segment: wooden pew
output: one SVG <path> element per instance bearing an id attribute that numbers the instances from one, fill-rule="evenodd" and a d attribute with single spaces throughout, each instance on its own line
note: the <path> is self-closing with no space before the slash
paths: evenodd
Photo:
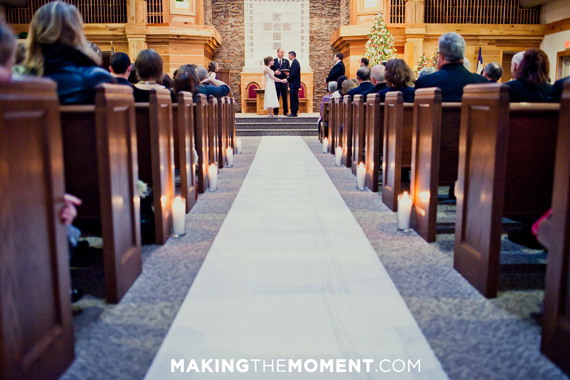
<path id="1" fill-rule="evenodd" d="M 544 315 L 542 327 L 541 351 L 564 371 L 570 374 L 570 282 L 569 278 L 570 268 L 570 82 L 566 81 L 561 100 L 557 139 L 556 155 L 552 201 L 552 214 L 550 222 L 551 226 L 549 236 L 547 266 L 544 303 Z"/>
<path id="2" fill-rule="evenodd" d="M 341 105 L 340 98 L 331 98 L 330 120 L 328 132 L 328 137 L 329 141 L 328 152 L 334 155 L 335 153 L 335 148 L 338 144 L 338 138 L 337 131 L 340 130 L 340 123 L 342 122 L 339 118 L 339 114 L 338 109 Z"/>
<path id="3" fill-rule="evenodd" d="M 408 104 L 404 105 L 402 93 L 398 91 L 386 93 L 384 121 L 383 150 L 382 172 L 383 177 L 382 198 L 384 204 L 392 211 L 397 211 L 397 198 L 401 191 L 401 174 L 403 168 L 409 168 L 411 164 L 412 129 L 413 115 L 413 104 Z"/>
<path id="4" fill-rule="evenodd" d="M 323 108 L 323 116 L 320 127 L 319 128 L 319 141 L 322 142 L 325 137 L 328 137 L 329 131 L 328 133 L 329 128 L 330 116 L 331 102 L 329 101 L 324 103 Z"/>
<path id="5" fill-rule="evenodd" d="M 217 114 L 216 135 L 216 148 L 218 152 L 219 167 L 221 168 L 225 167 L 227 160 L 227 155 L 226 150 L 227 146 L 226 139 L 226 127 L 227 121 L 224 112 L 226 105 L 227 97 L 224 97 L 217 99 L 216 114 Z"/>
<path id="6" fill-rule="evenodd" d="M 413 203 L 411 218 L 411 226 L 424 240 L 431 242 L 435 241 L 436 231 L 438 196 L 438 185 L 447 185 L 454 186 L 457 176 L 457 170 L 459 151 L 459 139 L 461 103 L 442 103 L 441 92 L 439 88 L 417 89 L 415 96 L 412 141 L 412 171 L 410 191 Z"/>
<path id="7" fill-rule="evenodd" d="M 497 293 L 502 217 L 541 216 L 550 206 L 552 191 L 554 160 L 559 104 L 509 104 L 508 85 L 483 84 L 465 86 L 462 104 L 458 179 L 456 191 L 457 203 L 454 266 L 474 287 L 487 297 L 495 297 Z"/>
<path id="8" fill-rule="evenodd" d="M 383 142 L 384 107 L 381 106 L 379 94 L 368 94 L 366 101 L 366 140 L 365 144 L 366 156 L 366 173 L 365 184 L 372 192 L 378 192 L 379 185 L 378 184 L 380 164 L 380 151 L 382 150 Z"/>
<path id="9" fill-rule="evenodd" d="M 235 107 L 235 99 L 231 97 L 231 101 L 229 109 L 230 119 L 229 127 L 230 129 L 231 142 L 231 146 L 234 150 L 235 153 L 236 151 L 235 143 L 236 141 L 236 128 L 235 117 L 236 111 L 235 113 L 236 108 Z"/>
<path id="10" fill-rule="evenodd" d="M 209 119 L 209 108 L 207 96 L 203 94 L 198 94 L 196 97 L 195 110 L 195 138 L 196 150 L 198 154 L 198 158 L 196 174 L 197 178 L 197 189 L 199 193 L 204 193 L 208 188 L 209 144 L 209 133 L 208 129 Z"/>
<path id="11" fill-rule="evenodd" d="M 341 163 L 348 168 L 350 168 L 352 164 L 352 155 L 353 133 L 353 128 L 352 124 L 353 120 L 353 105 L 352 96 L 345 95 L 343 99 L 342 110 L 342 120 L 343 124 L 342 141 L 342 158 Z"/>
<path id="12" fill-rule="evenodd" d="M 173 105 L 173 131 L 175 154 L 175 164 L 178 160 L 177 166 L 180 170 L 180 182 L 181 196 L 186 202 L 186 213 L 190 212 L 191 208 L 195 205 L 197 199 L 196 178 L 195 180 L 196 166 L 194 159 L 194 134 L 195 126 L 194 115 L 195 111 L 191 92 L 180 92 L 177 96 L 178 100 L 176 105 Z"/>
<path id="13" fill-rule="evenodd" d="M 142 271 L 140 224 L 140 200 L 137 190 L 138 169 L 137 158 L 137 133 L 135 128 L 134 103 L 131 89 L 121 85 L 104 84 L 97 87 L 96 92 L 95 105 L 59 106 L 61 118 L 67 192 L 81 198 L 83 203 L 78 209 L 77 225 L 86 232 L 91 232 L 103 237 L 103 254 L 105 277 L 106 298 L 108 303 L 118 303 Z"/>
<path id="14" fill-rule="evenodd" d="M 70 297 L 70 278 L 66 227 L 59 222 L 59 211 L 63 207 L 64 179 L 62 141 L 56 84 L 48 80 L 25 80 L 0 85 L 0 303 L 0 379 L 58 379 L 74 359 L 74 338 Z"/>
<path id="15" fill-rule="evenodd" d="M 365 163 L 365 156 L 364 152 L 365 148 L 366 132 L 366 99 L 361 95 L 354 95 L 352 103 L 352 169 L 352 173 L 356 175 L 359 163 Z"/>
<path id="16" fill-rule="evenodd" d="M 155 244 L 165 244 L 171 235 L 172 225 L 172 201 L 175 195 L 174 180 L 174 148 L 172 122 L 172 106 L 169 90 L 158 90 L 152 89 L 148 103 L 137 103 L 135 107 L 136 111 L 137 143 L 138 151 L 139 179 L 151 185 L 153 192 L 154 222 L 155 228 Z"/>
<path id="17" fill-rule="evenodd" d="M 343 99 L 332 99 L 337 102 L 337 106 L 335 107 L 336 119 L 334 135 L 335 135 L 335 145 L 332 147 L 331 152 L 334 156 L 335 152 L 336 146 L 344 146 L 343 134 L 341 131 L 344 119 L 344 112 Z"/>
<path id="18" fill-rule="evenodd" d="M 208 110 L 209 117 L 208 118 L 208 146 L 209 158 L 208 165 L 215 163 L 219 169 L 220 167 L 218 141 L 218 99 L 212 96 L 209 96 L 208 101 L 209 105 Z"/>

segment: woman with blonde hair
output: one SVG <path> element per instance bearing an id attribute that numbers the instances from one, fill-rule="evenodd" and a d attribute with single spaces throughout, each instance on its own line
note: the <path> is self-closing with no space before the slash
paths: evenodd
<path id="1" fill-rule="evenodd" d="M 59 99 L 61 104 L 78 104 L 93 103 L 95 95 L 95 86 L 102 82 L 115 83 L 114 79 L 110 73 L 100 67 L 101 59 L 90 46 L 83 32 L 83 20 L 76 7 L 62 1 L 53 1 L 42 6 L 34 15 L 30 24 L 28 40 L 28 48 L 24 64 L 27 72 L 39 76 L 49 77 L 57 82 Z"/>

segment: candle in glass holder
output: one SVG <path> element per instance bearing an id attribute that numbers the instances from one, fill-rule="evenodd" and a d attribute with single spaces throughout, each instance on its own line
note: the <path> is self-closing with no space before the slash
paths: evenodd
<path id="1" fill-rule="evenodd" d="M 365 184 L 365 178 L 366 170 L 364 165 L 362 162 L 358 164 L 357 171 L 357 188 L 360 190 L 364 190 Z"/>
<path id="2" fill-rule="evenodd" d="M 242 142 L 240 138 L 237 138 L 236 141 L 235 146 L 236 144 L 236 154 L 242 154 Z"/>
<path id="3" fill-rule="evenodd" d="M 408 230 L 410 227 L 410 219 L 412 203 L 412 199 L 406 191 L 398 196 L 398 209 L 397 213 L 398 219 L 398 230 Z"/>
<path id="4" fill-rule="evenodd" d="M 227 167 L 233 167 L 233 159 L 234 161 L 233 153 L 233 149 L 230 147 L 226 149 L 227 165 Z"/>
<path id="5" fill-rule="evenodd" d="M 338 146 L 337 146 L 335 150 L 335 165 L 337 166 L 341 166 L 342 154 L 342 147 Z"/>
<path id="6" fill-rule="evenodd" d="M 209 185 L 209 190 L 213 192 L 217 190 L 218 174 L 218 169 L 216 164 L 211 164 L 209 167 L 208 173 Z"/>
<path id="7" fill-rule="evenodd" d="M 178 195 L 174 200 L 172 206 L 173 230 L 173 237 L 180 237 L 185 235 L 185 215 L 186 213 L 185 200 Z"/>
<path id="8" fill-rule="evenodd" d="M 328 153 L 328 148 L 329 142 L 328 138 L 324 138 L 323 141 L 323 153 Z"/>

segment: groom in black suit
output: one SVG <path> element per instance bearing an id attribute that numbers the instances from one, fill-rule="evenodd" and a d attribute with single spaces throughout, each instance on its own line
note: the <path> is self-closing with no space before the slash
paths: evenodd
<path id="1" fill-rule="evenodd" d="M 281 47 L 277 52 L 278 57 L 274 59 L 274 63 L 271 69 L 275 72 L 275 76 L 280 79 L 284 79 L 287 78 L 287 74 L 282 70 L 287 70 L 290 68 L 289 61 L 283 58 L 284 56 L 284 51 Z M 287 83 L 274 82 L 275 84 L 278 100 L 281 96 L 282 102 L 284 115 L 287 115 L 288 111 L 287 87 Z M 279 108 L 274 108 L 274 114 L 278 116 Z"/>
<path id="2" fill-rule="evenodd" d="M 300 78 L 301 74 L 300 65 L 296 58 L 296 53 L 293 51 L 288 52 L 289 60 L 292 60 L 290 67 L 289 75 L 287 79 L 289 83 L 290 96 L 291 104 L 291 114 L 286 116 L 294 117 L 298 116 L 299 100 L 298 94 L 301 86 L 301 82 Z"/>

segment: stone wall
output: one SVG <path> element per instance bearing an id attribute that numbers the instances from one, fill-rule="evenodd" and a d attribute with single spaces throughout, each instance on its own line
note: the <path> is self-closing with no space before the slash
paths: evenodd
<path id="1" fill-rule="evenodd" d="M 349 25 L 350 23 L 350 0 L 340 0 L 340 25 Z"/>
<path id="2" fill-rule="evenodd" d="M 212 16 L 211 23 L 222 36 L 222 45 L 215 54 L 214 59 L 219 63 L 221 68 L 232 70 L 232 79 L 231 83 L 232 95 L 235 99 L 239 110 L 241 110 L 240 81 L 240 73 L 245 64 L 244 47 L 244 0 L 210 0 L 212 7 Z M 330 43 L 331 35 L 340 25 L 341 12 L 340 5 L 341 1 L 348 4 L 348 0 L 310 0 L 310 65 L 314 73 L 315 91 L 313 105 L 314 112 L 318 112 L 322 98 L 326 91 L 325 79 L 333 63 L 332 58 L 335 52 L 331 47 Z M 205 0 L 205 7 L 209 0 Z"/>
<path id="3" fill-rule="evenodd" d="M 212 25 L 212 0 L 204 0 L 204 24 L 207 25 Z"/>
<path id="4" fill-rule="evenodd" d="M 231 95 L 235 98 L 237 110 L 241 111 L 240 74 L 245 64 L 244 45 L 245 45 L 244 28 L 244 0 L 210 0 L 212 3 L 212 24 L 220 34 L 222 39 L 222 45 L 215 54 L 214 59 L 219 64 L 221 69 L 228 69 L 232 71 L 231 78 Z"/>

